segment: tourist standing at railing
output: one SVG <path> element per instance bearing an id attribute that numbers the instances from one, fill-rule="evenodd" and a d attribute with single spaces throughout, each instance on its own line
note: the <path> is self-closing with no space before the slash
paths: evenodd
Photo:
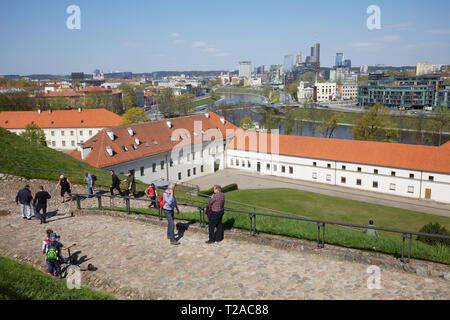
<path id="1" fill-rule="evenodd" d="M 116 189 L 119 193 L 120 197 L 122 194 L 122 192 L 120 188 L 120 181 L 116 174 L 115 174 L 114 170 L 110 170 L 110 173 L 112 177 L 112 184 L 110 188 L 111 195 L 114 195 L 114 189 Z"/>
<path id="2" fill-rule="evenodd" d="M 175 191 L 175 185 L 171 183 L 168 185 L 168 189 L 164 192 L 163 196 L 163 200 L 162 207 L 165 215 L 168 222 L 167 236 L 170 241 L 170 245 L 179 245 L 180 243 L 175 240 L 174 231 L 175 226 L 174 225 L 174 209 L 176 209 L 178 215 L 180 212 L 177 203 L 174 191 Z"/>
<path id="3" fill-rule="evenodd" d="M 153 205 L 156 209 L 158 208 L 158 204 L 156 200 L 158 196 L 156 189 L 154 184 L 153 183 L 145 190 L 145 194 L 151 199 L 151 202 L 149 206 L 147 207 L 151 208 Z"/>
<path id="4" fill-rule="evenodd" d="M 85 172 L 85 179 L 87 183 L 88 189 L 88 193 L 90 197 L 93 196 L 93 189 L 94 183 L 95 183 L 92 175 L 91 174 L 90 176 L 88 172 Z"/>
<path id="5" fill-rule="evenodd" d="M 205 243 L 209 244 L 222 241 L 224 237 L 224 233 L 223 229 L 222 220 L 224 213 L 224 209 L 225 197 L 220 185 L 214 185 L 214 194 L 210 200 L 207 210 L 208 211 L 209 229 L 209 240 Z"/>
<path id="6" fill-rule="evenodd" d="M 130 170 L 129 169 L 127 178 L 123 181 L 126 181 L 127 183 L 127 196 L 131 195 L 130 194 L 130 193 L 133 194 L 133 197 L 136 197 L 136 188 L 134 174 L 132 170 Z"/>
<path id="7" fill-rule="evenodd" d="M 20 205 L 23 219 L 26 219 L 31 220 L 31 202 L 33 199 L 29 185 L 26 185 L 24 189 L 20 190 L 16 196 L 15 200 L 17 205 L 18 206 L 20 202 Z M 28 212 L 28 216 L 25 216 L 25 208 L 27 208 Z"/>

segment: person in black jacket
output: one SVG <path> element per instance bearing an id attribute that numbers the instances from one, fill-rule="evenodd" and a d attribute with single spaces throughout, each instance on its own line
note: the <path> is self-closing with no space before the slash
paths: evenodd
<path id="1" fill-rule="evenodd" d="M 24 189 L 20 190 L 16 196 L 16 203 L 17 207 L 20 203 L 22 215 L 23 219 L 26 219 L 31 220 L 31 202 L 33 199 L 30 189 L 30 185 L 26 185 Z M 28 210 L 28 215 L 26 218 L 25 213 L 25 208 L 29 209 Z"/>
<path id="2" fill-rule="evenodd" d="M 118 190 L 120 196 L 122 196 L 122 192 L 120 188 L 120 181 L 116 174 L 115 175 L 114 170 L 110 170 L 110 173 L 112 177 L 112 184 L 110 188 L 111 195 L 114 195 L 114 189 Z"/>
<path id="3" fill-rule="evenodd" d="M 63 175 L 61 175 L 59 181 L 57 185 L 57 187 L 60 186 L 61 188 L 61 203 L 64 203 L 65 201 L 65 197 L 64 199 L 65 193 L 69 194 L 71 202 L 72 200 L 73 202 L 73 197 L 71 192 L 72 186 L 72 185 L 69 179 Z"/>
<path id="4" fill-rule="evenodd" d="M 39 192 L 37 192 L 34 198 L 33 202 L 33 206 L 35 206 L 36 210 L 35 212 L 41 215 L 41 224 L 46 222 L 47 204 L 47 200 L 51 198 L 50 194 L 44 190 L 43 186 L 39 186 Z M 40 212 L 42 209 L 42 215 Z"/>

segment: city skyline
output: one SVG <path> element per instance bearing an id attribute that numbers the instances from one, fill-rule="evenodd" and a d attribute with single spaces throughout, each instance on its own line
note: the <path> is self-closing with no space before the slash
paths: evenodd
<path id="1" fill-rule="evenodd" d="M 196 70 L 236 70 L 240 61 L 252 61 L 253 66 L 282 64 L 285 54 L 308 53 L 313 43 L 320 43 L 321 66 L 334 67 L 336 52 L 342 52 L 351 59 L 354 66 L 383 64 L 395 66 L 414 65 L 418 62 L 428 62 L 434 64 L 447 64 L 450 51 L 450 25 L 446 17 L 450 4 L 446 1 L 437 1 L 431 5 L 417 1 L 399 1 L 392 3 L 384 0 L 377 3 L 381 10 L 381 30 L 369 30 L 365 24 L 370 15 L 366 11 L 371 2 L 362 0 L 351 6 L 340 7 L 329 1 L 329 5 L 292 1 L 273 3 L 256 1 L 217 3 L 198 1 L 194 3 L 177 2 L 176 6 L 156 2 L 134 1 L 133 4 L 79 1 L 48 1 L 44 3 L 30 3 L 21 0 L 4 4 L 0 16 L 2 23 L 2 37 L 7 44 L 1 52 L 0 74 L 69 74 L 76 71 L 89 73 L 98 68 L 104 72 L 119 71 L 142 72 Z M 66 21 L 70 15 L 65 10 L 72 4 L 79 5 L 81 12 L 81 30 L 69 30 L 66 26 Z"/>

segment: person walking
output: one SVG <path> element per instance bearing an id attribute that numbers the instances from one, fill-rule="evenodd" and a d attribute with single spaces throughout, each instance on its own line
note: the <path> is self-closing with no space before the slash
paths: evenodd
<path id="1" fill-rule="evenodd" d="M 61 175 L 57 185 L 57 187 L 60 186 L 61 188 L 61 203 L 63 203 L 65 202 L 65 198 L 64 197 L 65 193 L 69 194 L 71 202 L 73 199 L 73 197 L 71 192 L 72 186 L 72 185 L 69 179 L 63 175 Z"/>
<path id="2" fill-rule="evenodd" d="M 175 240 L 174 231 L 174 209 L 176 209 L 178 214 L 180 213 L 174 192 L 175 190 L 175 184 L 170 183 L 167 190 L 163 193 L 163 203 L 162 207 L 165 215 L 168 222 L 167 236 L 170 241 L 170 245 L 179 245 L 180 243 Z"/>
<path id="3" fill-rule="evenodd" d="M 87 182 L 88 190 L 89 197 L 92 197 L 94 193 L 93 191 L 95 181 L 94 180 L 92 175 L 91 174 L 90 176 L 88 172 L 85 172 L 85 181 Z"/>
<path id="4" fill-rule="evenodd" d="M 132 170 L 128 170 L 128 175 L 125 181 L 127 182 L 127 196 L 130 196 L 130 192 L 133 196 L 134 197 L 136 197 L 136 186 L 135 182 L 134 173 Z"/>
<path id="5" fill-rule="evenodd" d="M 20 190 L 16 196 L 15 200 L 18 207 L 20 203 L 20 205 L 23 219 L 26 219 L 31 220 L 31 202 L 33 199 L 29 185 L 26 185 L 25 188 Z M 27 208 L 28 212 L 28 216 L 25 216 L 25 208 Z"/>
<path id="6" fill-rule="evenodd" d="M 35 195 L 33 202 L 33 207 L 35 207 L 36 213 L 40 215 L 41 224 L 44 223 L 45 225 L 46 221 L 47 207 L 47 200 L 51 198 L 50 194 L 48 192 L 44 191 L 44 187 L 40 186 L 38 191 Z"/>
<path id="7" fill-rule="evenodd" d="M 209 225 L 209 240 L 205 243 L 210 244 L 222 241 L 224 237 L 224 232 L 222 223 L 222 219 L 224 214 L 224 209 L 225 197 L 220 185 L 214 185 L 214 194 L 210 200 L 209 205 L 210 215 L 208 215 Z"/>
<path id="8" fill-rule="evenodd" d="M 115 174 L 114 170 L 110 170 L 110 173 L 112 177 L 112 184 L 110 188 L 111 195 L 114 195 L 114 189 L 116 189 L 119 193 L 120 196 L 122 196 L 122 192 L 120 188 L 120 181 L 116 174 Z"/>
<path id="9" fill-rule="evenodd" d="M 153 183 L 145 190 L 145 194 L 151 199 L 151 202 L 149 206 L 147 207 L 151 208 L 153 205 L 157 210 L 158 208 L 158 204 L 156 200 L 158 196 L 157 193 L 156 189 L 154 184 Z"/>

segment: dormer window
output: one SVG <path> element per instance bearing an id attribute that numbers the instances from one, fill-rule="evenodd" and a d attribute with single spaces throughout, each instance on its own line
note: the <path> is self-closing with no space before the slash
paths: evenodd
<path id="1" fill-rule="evenodd" d="M 201 130 L 202 135 L 205 135 L 207 133 L 203 130 Z"/>
<path id="2" fill-rule="evenodd" d="M 193 134 L 195 137 L 199 135 L 195 132 L 193 132 Z"/>
<path id="3" fill-rule="evenodd" d="M 208 120 L 210 118 L 210 114 L 209 113 L 205 113 L 205 116 Z"/>
<path id="4" fill-rule="evenodd" d="M 133 144 L 131 144 L 131 146 L 133 150 L 137 150 L 137 147 Z"/>
<path id="5" fill-rule="evenodd" d="M 138 147 L 140 145 L 140 141 L 139 138 L 135 138 L 135 142 Z"/>
<path id="6" fill-rule="evenodd" d="M 128 152 L 128 150 L 126 146 L 123 146 L 121 147 L 124 152 Z"/>
<path id="7" fill-rule="evenodd" d="M 106 146 L 106 150 L 110 157 L 114 156 L 113 155 L 113 151 L 112 147 L 108 146 L 107 148 Z"/>
<path id="8" fill-rule="evenodd" d="M 111 140 L 112 141 L 114 141 L 114 135 L 113 131 L 108 131 L 106 132 L 108 136 Z"/>
<path id="9" fill-rule="evenodd" d="M 220 117 L 220 120 L 222 124 L 225 124 L 225 118 L 224 117 Z"/>
<path id="10" fill-rule="evenodd" d="M 167 120 L 166 123 L 169 129 L 171 129 L 172 128 L 172 124 L 170 120 Z"/>
<path id="11" fill-rule="evenodd" d="M 157 141 L 153 139 L 152 142 L 154 145 L 158 145 L 158 142 Z"/>
<path id="12" fill-rule="evenodd" d="M 128 128 L 128 132 L 130 136 L 133 136 L 134 134 L 133 130 L 130 128 Z"/>

